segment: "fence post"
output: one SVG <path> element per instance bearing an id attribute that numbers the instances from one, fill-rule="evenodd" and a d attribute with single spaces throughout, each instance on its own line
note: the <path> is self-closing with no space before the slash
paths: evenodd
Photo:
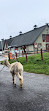
<path id="1" fill-rule="evenodd" d="M 17 52 L 15 52 L 16 56 L 17 59 Z"/>
<path id="2" fill-rule="evenodd" d="M 26 57 L 26 63 L 27 61 L 27 53 L 25 53 Z"/>
<path id="3" fill-rule="evenodd" d="M 22 51 L 22 58 L 23 56 L 23 49 Z"/>
<path id="4" fill-rule="evenodd" d="M 37 55 L 38 53 L 38 47 L 37 49 Z"/>
<path id="5" fill-rule="evenodd" d="M 43 60 L 43 56 L 42 49 L 41 47 L 41 60 Z"/>
<path id="6" fill-rule="evenodd" d="M 9 62 L 10 60 L 10 51 L 8 54 Z"/>

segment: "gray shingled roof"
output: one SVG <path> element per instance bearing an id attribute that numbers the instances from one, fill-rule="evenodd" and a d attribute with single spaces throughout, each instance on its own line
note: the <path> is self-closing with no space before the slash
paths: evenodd
<path id="1" fill-rule="evenodd" d="M 46 25 L 43 26 L 39 28 L 37 28 L 28 32 L 17 36 L 13 38 L 13 41 L 11 43 L 11 47 L 16 46 L 17 47 L 25 45 L 30 45 L 34 43 L 35 41 L 39 36 L 44 29 L 45 29 Z"/>
<path id="2" fill-rule="evenodd" d="M 3 49 L 4 48 L 6 41 L 9 47 L 11 43 L 13 39 L 14 38 L 8 38 L 10 39 L 2 40 Z M 1 41 L 0 42 L 0 50 L 2 50 Z"/>
<path id="3" fill-rule="evenodd" d="M 13 39 L 14 38 L 8 38 L 10 39 L 6 39 L 5 42 L 7 42 L 7 43 L 9 47 L 11 43 Z"/>

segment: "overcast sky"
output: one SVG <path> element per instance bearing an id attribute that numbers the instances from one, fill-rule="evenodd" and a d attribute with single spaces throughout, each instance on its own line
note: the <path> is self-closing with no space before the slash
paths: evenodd
<path id="1" fill-rule="evenodd" d="M 18 35 L 21 30 L 23 34 L 24 33 L 33 29 L 33 25 L 34 27 L 35 23 L 38 27 L 44 25 L 45 23 L 49 23 L 49 0 L 0 0 L 0 40 L 4 38 L 4 39 L 8 39 L 10 35 L 14 37 L 14 36 Z"/>

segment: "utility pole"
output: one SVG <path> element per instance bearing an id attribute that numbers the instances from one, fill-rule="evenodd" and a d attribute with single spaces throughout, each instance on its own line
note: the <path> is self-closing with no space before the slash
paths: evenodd
<path id="1" fill-rule="evenodd" d="M 4 38 L 2 40 L 1 38 L 1 42 L 2 52 L 3 53 L 4 42 Z"/>
<path id="2" fill-rule="evenodd" d="M 1 41 L 2 52 L 3 54 L 3 47 L 2 38 Z"/>

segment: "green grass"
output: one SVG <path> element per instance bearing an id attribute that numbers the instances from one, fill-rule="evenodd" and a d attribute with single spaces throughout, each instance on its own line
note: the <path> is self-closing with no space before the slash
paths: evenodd
<path id="1" fill-rule="evenodd" d="M 24 71 L 34 73 L 45 74 L 49 75 L 49 53 L 45 52 L 47 53 L 43 53 L 43 60 L 41 60 L 41 55 L 39 54 L 37 54 L 30 56 L 29 55 L 27 59 L 29 60 L 26 62 L 26 58 L 24 57 L 20 57 L 19 56 L 18 61 L 21 62 L 24 68 Z M 17 61 L 15 60 L 11 60 L 10 63 Z"/>

